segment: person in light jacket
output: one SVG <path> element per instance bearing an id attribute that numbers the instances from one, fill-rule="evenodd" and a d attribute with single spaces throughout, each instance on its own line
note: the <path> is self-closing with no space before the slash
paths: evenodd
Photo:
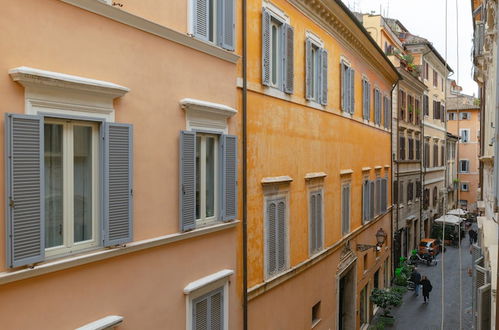
<path id="1" fill-rule="evenodd" d="M 422 287 L 423 296 L 424 300 L 424 304 L 428 304 L 426 303 L 429 302 L 429 295 L 432 290 L 432 286 L 430 281 L 429 280 L 426 276 L 423 276 L 421 281 L 420 283 Z"/>

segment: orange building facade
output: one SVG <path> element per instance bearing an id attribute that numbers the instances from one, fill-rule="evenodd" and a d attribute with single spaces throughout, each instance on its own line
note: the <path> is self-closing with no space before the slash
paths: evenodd
<path id="1" fill-rule="evenodd" d="M 216 329 L 240 329 L 242 321 L 241 293 L 237 288 L 238 215 L 237 189 L 239 116 L 236 83 L 239 56 L 235 54 L 235 2 L 219 2 L 217 9 L 226 13 L 223 19 L 208 21 L 206 8 L 195 7 L 196 1 L 123 1 L 113 5 L 112 1 L 76 0 L 30 0 L 21 2 L 2 1 L 0 79 L 2 122 L 2 167 L 6 175 L 0 179 L 3 218 L 0 227 L 0 329 L 100 329 L 116 326 L 120 329 L 191 329 L 208 320 Z"/>
<path id="2" fill-rule="evenodd" d="M 339 1 L 315 4 L 302 0 L 278 1 L 254 1 L 248 4 L 247 13 L 248 17 L 247 82 L 247 140 L 248 274 L 248 329 L 302 329 L 312 327 L 316 329 L 353 329 L 367 325 L 375 310 L 368 299 L 372 289 L 389 285 L 390 274 L 391 218 L 391 91 L 398 78 L 398 72 L 349 10 Z M 377 247 L 377 236 L 384 243 Z"/>

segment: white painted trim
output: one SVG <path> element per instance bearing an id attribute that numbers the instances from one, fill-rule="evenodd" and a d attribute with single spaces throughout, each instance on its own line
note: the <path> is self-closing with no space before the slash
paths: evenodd
<path id="1" fill-rule="evenodd" d="M 362 172 L 366 172 L 371 170 L 373 168 L 369 167 L 362 167 Z"/>
<path id="2" fill-rule="evenodd" d="M 319 37 L 312 31 L 308 30 L 306 30 L 305 33 L 306 38 L 310 39 L 312 43 L 315 43 L 317 47 L 324 48 L 324 41 Z"/>
<path id="3" fill-rule="evenodd" d="M 186 126 L 187 130 L 207 130 L 217 132 L 223 134 L 228 134 L 228 126 L 227 119 L 233 116 L 237 113 L 237 110 L 225 105 L 189 98 L 185 98 L 180 101 L 181 110 L 182 108 L 186 114 Z"/>
<path id="4" fill-rule="evenodd" d="M 239 224 L 239 219 L 231 222 L 221 223 L 211 226 L 197 229 L 183 233 L 176 233 L 157 237 L 129 243 L 127 245 L 109 249 L 102 249 L 85 254 L 52 261 L 36 265 L 32 268 L 25 268 L 18 270 L 3 272 L 0 273 L 0 285 L 37 276 L 86 264 L 123 255 L 184 240 L 235 227 Z"/>
<path id="5" fill-rule="evenodd" d="M 375 170 L 380 170 L 384 167 L 382 166 L 375 166 L 375 168 L 374 166 Z"/>
<path id="6" fill-rule="evenodd" d="M 263 0 L 262 3 L 262 7 L 265 8 L 271 12 L 271 14 L 275 16 L 275 18 L 279 19 L 284 22 L 288 24 L 290 24 L 290 18 L 284 11 L 268 0 Z"/>
<path id="7" fill-rule="evenodd" d="M 340 170 L 340 175 L 345 175 L 352 174 L 354 172 L 353 169 L 342 169 L 344 170 Z"/>
<path id="8" fill-rule="evenodd" d="M 74 90 L 91 92 L 99 94 L 103 94 L 115 97 L 119 97 L 124 95 L 131 90 L 126 87 L 109 82 L 87 78 L 66 74 L 22 66 L 8 70 L 12 80 L 19 83 L 25 87 L 37 86 L 42 85 L 46 86 L 59 87 L 67 89 L 74 89 Z"/>
<path id="9" fill-rule="evenodd" d="M 228 106 L 221 104 L 189 98 L 185 98 L 180 101 L 181 108 L 185 110 L 191 110 L 215 114 L 220 116 L 224 116 L 225 118 L 229 118 L 237 114 L 237 110 Z"/>
<path id="10" fill-rule="evenodd" d="M 110 315 L 105 317 L 85 325 L 76 329 L 77 330 L 101 330 L 113 328 L 119 325 L 123 322 L 124 317 L 115 315 Z"/>
<path id="11" fill-rule="evenodd" d="M 108 5 L 102 2 L 94 0 L 58 0 L 63 2 L 102 16 L 123 24 L 154 35 L 159 37 L 210 55 L 232 63 L 236 63 L 240 57 L 232 52 L 227 51 L 208 42 L 202 41 L 186 34 L 184 34 L 148 20 L 113 6 Z"/>
<path id="12" fill-rule="evenodd" d="M 443 132 L 447 132 L 445 128 L 438 126 L 423 120 L 423 125 L 429 127 L 430 127 Z"/>
<path id="13" fill-rule="evenodd" d="M 428 186 L 427 185 L 443 181 L 446 179 L 442 177 L 440 178 L 439 178 L 427 180 L 424 181 L 424 187 Z"/>
<path id="14" fill-rule="evenodd" d="M 267 184 L 284 183 L 289 183 L 293 181 L 293 179 L 289 176 L 280 176 L 276 177 L 264 177 L 261 181 L 262 184 Z"/>
<path id="15" fill-rule="evenodd" d="M 305 179 L 308 180 L 318 178 L 323 178 L 327 176 L 328 175 L 324 172 L 315 172 L 311 173 L 308 173 L 305 175 Z"/>
<path id="16" fill-rule="evenodd" d="M 234 274 L 234 271 L 229 269 L 225 269 L 218 272 L 204 277 L 195 281 L 189 283 L 183 290 L 184 294 L 191 294 L 192 292 L 201 288 L 215 282 L 228 277 Z"/>

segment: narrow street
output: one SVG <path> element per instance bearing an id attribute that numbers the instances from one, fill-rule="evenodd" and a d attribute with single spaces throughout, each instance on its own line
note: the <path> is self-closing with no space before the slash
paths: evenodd
<path id="1" fill-rule="evenodd" d="M 472 300 L 471 296 L 472 290 L 472 278 L 468 273 L 467 269 L 471 266 L 472 261 L 472 257 L 469 251 L 470 246 L 467 235 L 462 241 L 461 250 L 462 264 L 461 268 L 459 266 L 459 249 L 452 247 L 447 247 L 444 258 L 444 276 L 445 306 L 444 329 L 452 330 L 460 329 L 459 309 L 460 299 L 460 291 L 462 294 L 462 325 L 461 329 L 472 329 Z M 430 303 L 424 304 L 421 290 L 418 297 L 415 297 L 412 291 L 408 291 L 405 295 L 403 304 L 398 308 L 393 310 L 393 314 L 396 319 L 394 328 L 399 329 L 407 329 L 428 330 L 441 329 L 442 295 L 442 279 L 441 275 L 442 267 L 442 254 L 437 256 L 438 266 L 429 266 L 420 265 L 418 269 L 422 276 L 427 276 L 432 283 L 433 289 L 430 295 Z M 462 289 L 460 288 L 459 269 L 462 271 Z"/>

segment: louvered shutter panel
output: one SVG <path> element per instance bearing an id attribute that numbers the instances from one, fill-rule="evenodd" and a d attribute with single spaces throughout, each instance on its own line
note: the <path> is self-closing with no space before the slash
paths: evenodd
<path id="1" fill-rule="evenodd" d="M 223 330 L 224 325 L 223 318 L 223 291 L 219 290 L 211 295 L 210 300 L 210 330 Z"/>
<path id="2" fill-rule="evenodd" d="M 363 119 L 367 119 L 367 112 L 366 95 L 367 95 L 366 91 L 367 85 L 366 87 L 366 82 L 363 78 L 362 83 L 362 103 L 363 115 Z"/>
<path id="3" fill-rule="evenodd" d="M 322 205 L 322 201 L 323 197 L 321 192 L 317 192 L 316 205 L 316 225 L 317 235 L 316 250 L 318 250 L 322 249 L 323 243 L 323 224 Z"/>
<path id="4" fill-rule="evenodd" d="M 5 118 L 6 152 L 6 175 L 5 179 L 7 190 L 6 202 L 7 228 L 6 236 L 7 244 L 7 261 L 10 267 L 16 267 L 43 261 L 45 245 L 44 229 L 44 205 L 45 201 L 43 181 L 44 156 L 43 131 L 43 117 L 11 114 L 6 114 Z"/>
<path id="5" fill-rule="evenodd" d="M 382 211 L 385 212 L 387 211 L 387 207 L 388 201 L 387 203 L 388 197 L 388 179 L 386 178 L 385 177 L 382 181 Z"/>
<path id="6" fill-rule="evenodd" d="M 285 202 L 282 200 L 278 202 L 277 209 L 278 229 L 277 227 L 278 237 L 278 270 L 281 271 L 285 269 L 287 264 L 286 247 L 287 228 L 286 227 L 286 207 Z"/>
<path id="7" fill-rule="evenodd" d="M 317 207 L 316 200 L 316 193 L 311 191 L 310 196 L 310 206 L 309 204 L 310 213 L 309 218 L 310 216 L 310 229 L 309 227 L 310 233 L 310 254 L 312 254 L 316 251 L 317 235 L 317 229 L 316 227 L 317 223 L 316 218 L 317 214 L 316 205 Z"/>
<path id="8" fill-rule="evenodd" d="M 223 221 L 235 220 L 237 213 L 237 137 L 232 135 L 222 135 L 223 155 L 223 201 L 222 199 L 223 207 Z"/>
<path id="9" fill-rule="evenodd" d="M 370 181 L 370 185 L 369 194 L 370 194 L 369 199 L 369 206 L 370 218 L 371 220 L 375 218 L 375 183 L 372 179 L 372 181 Z"/>
<path id="10" fill-rule="evenodd" d="M 277 243 L 278 239 L 277 234 L 277 221 L 278 223 L 277 214 L 277 209 L 275 201 L 268 201 L 267 204 L 267 266 L 267 270 L 269 275 L 274 274 L 277 270 L 277 253 L 278 255 L 277 247 Z"/>
<path id="11" fill-rule="evenodd" d="M 132 140 L 132 126 L 128 124 L 120 124 L 105 122 L 104 173 L 104 217 L 103 221 L 104 235 L 104 245 L 109 246 L 126 243 L 132 241 Z"/>
<path id="12" fill-rule="evenodd" d="M 270 55 L 271 49 L 270 26 L 271 18 L 270 14 L 267 9 L 264 8 L 262 12 L 262 84 L 270 87 Z"/>
<path id="13" fill-rule="evenodd" d="M 196 192 L 196 136 L 195 132 L 187 131 L 181 131 L 180 134 L 179 177 L 179 225 L 181 231 L 187 231 L 195 228 L 196 212 L 196 200 L 195 196 Z"/>
<path id="14" fill-rule="evenodd" d="M 367 106 L 366 113 L 367 120 L 370 120 L 370 116 L 371 112 L 370 113 L 371 107 L 371 100 L 370 96 L 371 88 L 371 84 L 368 82 L 366 82 L 366 102 Z"/>
<path id="15" fill-rule="evenodd" d="M 201 299 L 197 299 L 193 301 L 193 314 L 192 321 L 194 330 L 209 330 L 209 315 L 208 297 L 204 295 Z"/>
<path id="16" fill-rule="evenodd" d="M 285 47 L 284 62 L 285 73 L 284 82 L 284 89 L 285 93 L 292 94 L 294 90 L 294 31 L 292 27 L 287 24 L 283 25 Z"/>
<path id="17" fill-rule="evenodd" d="M 326 49 L 322 48 L 321 51 L 321 80 L 320 78 L 321 84 L 321 96 L 320 103 L 323 105 L 327 105 L 328 101 L 328 53 Z"/>
<path id="18" fill-rule="evenodd" d="M 477 297 L 477 328 L 475 329 L 482 330 L 487 330 L 491 329 L 491 284 L 486 284 L 478 288 Z"/>
<path id="19" fill-rule="evenodd" d="M 233 51 L 235 47 L 235 0 L 218 0 L 219 14 L 218 25 L 218 35 L 219 45 L 226 50 Z"/>
<path id="20" fill-rule="evenodd" d="M 369 220 L 368 213 L 369 213 L 368 210 L 367 204 L 368 206 L 368 201 L 369 185 L 367 180 L 365 181 L 364 182 L 362 188 L 362 215 L 363 223 L 365 223 Z"/>
<path id="21" fill-rule="evenodd" d="M 313 99 L 312 90 L 312 84 L 314 77 L 313 78 L 312 55 L 312 44 L 310 39 L 306 39 L 305 51 L 306 51 L 305 57 L 306 63 L 306 79 L 305 83 L 306 93 L 306 98 L 307 100 L 311 100 Z"/>
<path id="22" fill-rule="evenodd" d="M 203 40 L 208 41 L 209 39 L 209 27 L 210 23 L 209 18 L 209 0 L 193 0 L 193 32 L 196 37 Z"/>
<path id="23" fill-rule="evenodd" d="M 354 85 L 355 77 L 355 70 L 351 68 L 350 69 L 350 76 L 349 74 L 350 82 L 349 86 L 350 88 L 350 113 L 353 114 L 354 114 L 355 108 L 355 83 Z"/>
<path id="24" fill-rule="evenodd" d="M 347 79 L 346 72 L 346 66 L 342 63 L 340 63 L 340 72 L 341 100 L 341 106 L 343 111 L 347 111 L 346 102 L 346 77 Z"/>

